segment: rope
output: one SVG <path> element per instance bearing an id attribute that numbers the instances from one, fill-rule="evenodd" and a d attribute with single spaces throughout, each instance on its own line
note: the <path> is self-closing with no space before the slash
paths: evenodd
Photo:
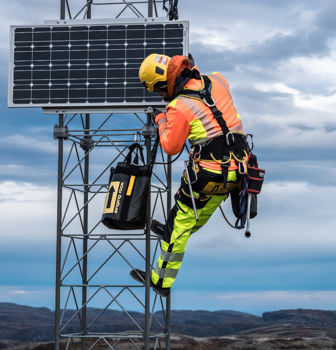
<path id="1" fill-rule="evenodd" d="M 223 217 L 229 226 L 235 229 L 237 229 L 234 225 L 230 223 L 230 222 L 225 215 L 225 214 L 221 206 L 219 206 L 219 208 L 221 212 Z"/>

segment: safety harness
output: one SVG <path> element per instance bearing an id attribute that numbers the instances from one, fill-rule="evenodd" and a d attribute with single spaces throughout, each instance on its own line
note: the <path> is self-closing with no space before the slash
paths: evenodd
<path id="1" fill-rule="evenodd" d="M 222 135 L 217 136 L 203 143 L 197 144 L 193 146 L 193 153 L 199 155 L 199 159 L 206 160 L 215 161 L 221 165 L 224 186 L 226 186 L 229 168 L 232 156 L 238 164 L 239 172 L 242 176 L 240 192 L 238 199 L 239 200 L 238 207 L 236 212 L 237 220 L 235 224 L 235 228 L 243 228 L 247 220 L 247 231 L 249 234 L 249 220 L 251 217 L 251 197 L 255 197 L 255 211 L 256 209 L 256 194 L 260 193 L 265 171 L 258 167 L 256 156 L 251 153 L 252 149 L 249 145 L 246 134 L 232 133 L 228 128 L 221 112 L 216 106 L 215 102 L 211 94 L 212 88 L 212 83 L 209 77 L 204 75 L 200 75 L 199 70 L 186 68 L 181 74 L 176 82 L 174 92 L 174 98 L 178 96 L 182 96 L 190 98 L 195 98 L 204 102 L 210 109 L 212 113 L 222 130 Z M 203 84 L 203 88 L 199 90 L 185 89 L 184 87 L 190 79 L 202 80 Z M 188 179 L 189 190 L 197 221 L 197 214 L 195 202 L 193 201 L 192 189 L 187 166 L 186 167 L 186 172 Z"/>
<path id="2" fill-rule="evenodd" d="M 202 160 L 215 161 L 221 165 L 224 184 L 226 184 L 230 162 L 232 157 L 236 160 L 240 168 L 240 172 L 244 174 L 244 163 L 250 150 L 246 141 L 246 136 L 238 133 L 233 134 L 228 128 L 220 110 L 216 106 L 215 102 L 211 94 L 212 87 L 212 83 L 208 76 L 203 75 L 201 76 L 197 70 L 193 69 L 194 70 L 185 70 L 182 74 L 181 82 L 185 85 L 191 78 L 202 80 L 203 84 L 203 88 L 199 90 L 185 89 L 180 89 L 178 95 L 202 100 L 210 109 L 214 117 L 220 126 L 223 134 L 216 137 L 202 144 L 194 145 L 194 153 L 198 153 Z"/>

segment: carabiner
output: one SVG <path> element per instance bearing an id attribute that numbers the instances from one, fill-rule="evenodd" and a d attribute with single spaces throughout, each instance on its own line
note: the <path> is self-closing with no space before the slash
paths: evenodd
<path id="1" fill-rule="evenodd" d="M 195 184 L 193 183 L 197 182 L 198 178 L 196 166 L 194 158 L 193 160 L 192 158 L 191 163 L 192 161 L 191 166 L 194 173 L 195 177 L 194 181 L 191 182 L 191 184 Z"/>
<path id="2" fill-rule="evenodd" d="M 211 95 L 210 98 L 212 102 L 209 103 L 207 100 L 207 97 L 205 97 L 202 99 L 205 104 L 209 107 L 211 107 L 209 108 L 215 107 L 215 102 L 213 98 L 212 97 Z"/>
<path id="3" fill-rule="evenodd" d="M 205 90 L 202 90 L 199 92 L 200 96 L 205 104 L 210 108 L 215 107 L 215 102 L 213 98 L 209 92 Z"/>
<path id="4" fill-rule="evenodd" d="M 253 150 L 254 146 L 253 139 L 253 135 L 251 134 L 246 134 L 246 141 L 249 151 L 249 153 Z M 250 140 L 251 145 L 252 146 L 250 146 L 248 138 L 250 137 L 251 141 Z"/>
<path id="5" fill-rule="evenodd" d="M 198 144 L 194 146 L 192 157 L 192 160 L 195 161 L 200 154 L 202 149 L 202 145 Z M 196 147 L 198 147 L 198 149 L 196 152 Z"/>
<path id="6" fill-rule="evenodd" d="M 246 174 L 247 174 L 247 170 L 246 165 L 244 161 L 242 161 L 238 163 L 238 170 L 239 174 L 243 175 Z"/>
<path id="7" fill-rule="evenodd" d="M 137 131 L 134 136 L 134 143 L 138 142 L 138 136 L 140 141 L 141 137 L 141 133 L 138 131 Z"/>

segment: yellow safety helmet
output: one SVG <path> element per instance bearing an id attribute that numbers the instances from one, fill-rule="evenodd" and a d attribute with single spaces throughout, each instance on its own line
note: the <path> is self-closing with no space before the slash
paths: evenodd
<path id="1" fill-rule="evenodd" d="M 171 57 L 161 54 L 151 54 L 145 58 L 140 67 L 139 72 L 139 77 L 140 81 L 146 88 L 151 93 L 154 89 L 154 85 L 159 82 L 163 82 L 167 81 L 167 73 L 168 65 Z"/>

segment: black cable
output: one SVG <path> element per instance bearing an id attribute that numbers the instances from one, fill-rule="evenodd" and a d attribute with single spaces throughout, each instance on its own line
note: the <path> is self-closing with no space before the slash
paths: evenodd
<path id="1" fill-rule="evenodd" d="M 153 164 L 163 165 L 167 165 L 171 164 L 177 160 L 181 155 L 183 153 L 184 147 L 183 147 L 181 151 L 179 153 L 176 158 L 168 162 L 156 162 Z"/>
<path id="2" fill-rule="evenodd" d="M 169 11 L 169 20 L 177 20 L 178 18 L 178 0 L 175 0 L 171 2 L 170 10 Z"/>

